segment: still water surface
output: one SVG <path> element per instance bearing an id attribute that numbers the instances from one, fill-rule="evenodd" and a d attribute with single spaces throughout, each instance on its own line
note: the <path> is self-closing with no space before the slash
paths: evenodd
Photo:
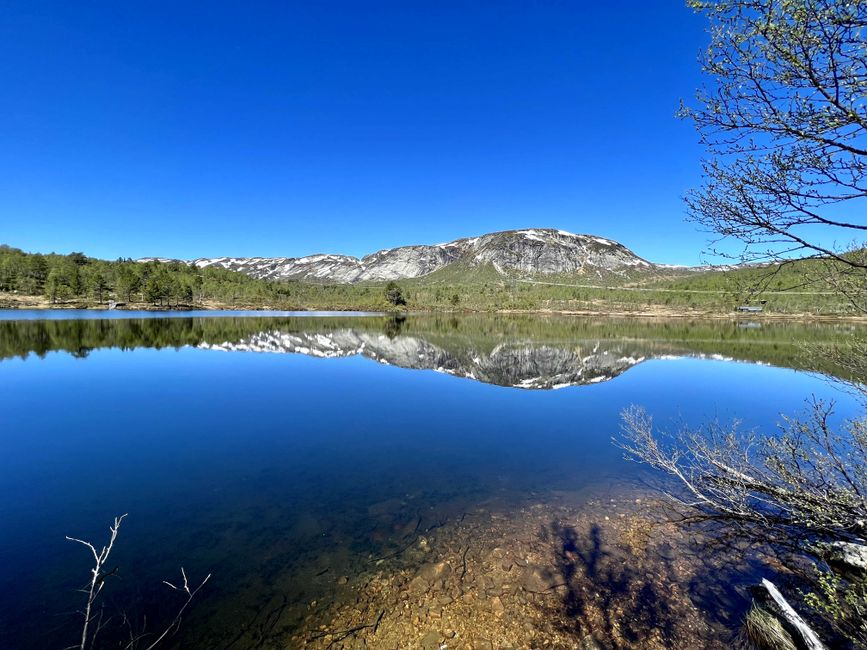
<path id="1" fill-rule="evenodd" d="M 729 323 L 676 323 L 522 317 L 248 316 L 145 318 L 82 319 L 42 312 L 19 321 L 17 311 L 0 318 L 0 633 L 3 647 L 64 647 L 75 642 L 75 614 L 89 567 L 85 550 L 63 539 L 66 534 L 102 543 L 113 516 L 129 512 L 112 559 L 120 570 L 110 583 L 111 605 L 157 621 L 173 610 L 160 581 L 174 578 L 182 564 L 192 577 L 214 575 L 173 643 L 186 647 L 294 647 L 299 628 L 327 622 L 337 575 L 351 581 L 371 570 L 371 559 L 412 562 L 402 551 L 423 532 L 480 509 L 509 514 L 531 499 L 542 504 L 560 494 L 595 494 L 642 478 L 640 466 L 625 461 L 611 440 L 619 430 L 619 412 L 631 404 L 644 404 L 660 423 L 698 423 L 711 418 L 740 418 L 746 426 L 770 430 L 783 412 L 799 412 L 810 395 L 838 400 L 837 417 L 852 415 L 855 404 L 812 371 L 835 371 L 805 357 L 798 340 L 831 343 L 851 337 L 850 325 L 748 325 Z M 262 624 L 261 613 L 277 597 L 282 604 L 274 619 Z"/>

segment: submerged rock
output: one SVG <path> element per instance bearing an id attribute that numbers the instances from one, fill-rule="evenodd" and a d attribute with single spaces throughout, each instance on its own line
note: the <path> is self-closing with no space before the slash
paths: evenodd
<path id="1" fill-rule="evenodd" d="M 867 573 L 867 545 L 859 544 L 849 542 L 839 541 L 824 545 L 821 549 L 826 559 L 831 563 L 840 567 L 849 573 Z"/>
<path id="2" fill-rule="evenodd" d="M 550 570 L 534 565 L 529 565 L 523 568 L 520 579 L 520 585 L 526 591 L 532 593 L 544 593 L 564 583 L 558 579 Z"/>
<path id="3" fill-rule="evenodd" d="M 438 632 L 434 631 L 430 631 L 421 638 L 420 643 L 423 650 L 439 650 L 444 637 Z"/>
<path id="4" fill-rule="evenodd" d="M 417 576 L 408 583 L 407 589 L 411 594 L 420 595 L 427 593 L 430 590 L 431 584 L 421 576 Z"/>
<path id="5" fill-rule="evenodd" d="M 591 635 L 587 635 L 581 640 L 580 645 L 580 650 L 603 650 L 603 646 Z"/>
<path id="6" fill-rule="evenodd" d="M 426 564 L 419 569 L 417 575 L 429 583 L 432 583 L 437 580 L 445 578 L 451 573 L 451 567 L 443 561 L 438 563 L 430 563 Z"/>

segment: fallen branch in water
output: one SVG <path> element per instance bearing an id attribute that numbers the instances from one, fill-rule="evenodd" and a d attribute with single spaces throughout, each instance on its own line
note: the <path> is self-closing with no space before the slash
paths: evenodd
<path id="1" fill-rule="evenodd" d="M 84 650 L 94 647 L 97 635 L 108 625 L 108 621 L 103 621 L 104 612 L 102 608 L 97 618 L 94 613 L 94 607 L 105 585 L 105 579 L 117 573 L 117 568 L 105 572 L 105 565 L 114 547 L 121 524 L 127 514 L 114 518 L 114 522 L 110 529 L 109 543 L 98 551 L 92 543 L 78 538 L 66 536 L 68 540 L 78 543 L 89 549 L 94 559 L 94 565 L 91 571 L 91 579 L 89 585 L 81 591 L 87 595 L 83 616 L 84 620 L 82 627 L 80 641 L 77 645 L 69 647 Z M 162 582 L 172 589 L 185 594 L 186 598 L 170 623 L 156 639 L 143 650 L 152 650 L 168 636 L 180 627 L 182 616 L 196 595 L 208 581 L 212 574 L 208 574 L 195 588 L 191 588 L 184 568 L 181 567 L 182 582 L 179 587 L 167 581 Z M 129 618 L 124 613 L 122 619 L 130 629 L 129 642 L 124 646 L 124 650 L 135 650 L 145 643 L 144 638 L 151 635 L 146 633 L 134 634 Z M 93 630 L 92 622 L 95 626 Z"/>
<path id="2" fill-rule="evenodd" d="M 108 573 L 103 573 L 103 568 L 112 550 L 117 537 L 120 526 L 127 513 L 115 518 L 113 525 L 109 527 L 110 533 L 109 543 L 98 552 L 92 543 L 76 538 L 66 536 L 67 540 L 82 544 L 90 550 L 95 560 L 94 566 L 91 570 L 91 580 L 88 588 L 84 591 L 88 596 L 83 614 L 84 620 L 79 648 L 85 650 L 88 643 L 89 628 L 92 621 L 92 611 L 95 603 L 104 586 L 106 577 L 113 574 L 115 570 Z"/>
<path id="3" fill-rule="evenodd" d="M 785 599 L 774 584 L 766 578 L 761 581 L 761 587 L 767 599 L 775 605 L 775 609 L 779 612 L 779 616 L 787 626 L 795 631 L 801 642 L 802 646 L 808 650 L 828 650 L 815 633 Z"/>
<path id="4" fill-rule="evenodd" d="M 805 418 L 786 418 L 777 431 L 761 434 L 712 423 L 700 428 L 671 432 L 655 430 L 651 416 L 636 406 L 623 411 L 623 437 L 614 440 L 631 457 L 673 477 L 679 485 L 678 493 L 665 492 L 684 523 L 705 523 L 718 533 L 712 543 L 740 543 L 773 555 L 775 562 L 795 576 L 807 607 L 806 617 L 823 620 L 829 628 L 858 647 L 867 647 L 867 633 L 864 614 L 867 609 L 867 585 L 858 564 L 867 565 L 867 552 L 862 551 L 867 537 L 867 417 L 863 415 L 837 425 L 832 418 L 834 405 L 813 400 Z M 799 623 L 777 602 L 775 617 L 797 631 Z M 806 636 L 800 646 L 815 648 L 819 638 Z"/>
<path id="5" fill-rule="evenodd" d="M 180 588 L 167 581 L 162 582 L 175 591 L 185 592 L 187 598 L 170 624 L 155 641 L 148 646 L 145 650 L 151 650 L 161 642 L 172 630 L 176 630 L 180 625 L 182 615 L 200 589 L 205 585 L 212 575 L 208 574 L 200 584 L 194 589 L 190 589 L 185 571 L 181 566 L 181 573 L 184 584 Z"/>
<path id="6" fill-rule="evenodd" d="M 463 552 L 462 557 L 462 571 L 460 577 L 460 579 L 462 582 L 467 572 L 467 554 L 471 546 L 467 545 Z"/>
<path id="7" fill-rule="evenodd" d="M 412 540 L 408 543 L 392 553 L 370 559 L 372 563 L 391 559 L 400 555 L 415 544 L 422 536 L 422 534 L 414 534 Z M 427 533 L 443 526 L 447 523 L 448 518 L 439 523 L 433 524 L 421 532 L 423 533 Z M 419 526 L 421 519 L 416 526 L 414 533 L 418 531 Z"/>
<path id="8" fill-rule="evenodd" d="M 366 624 L 358 626 L 338 632 L 325 631 L 317 634 L 311 637 L 310 641 L 320 639 L 329 636 L 334 636 L 327 647 L 330 648 L 335 644 L 365 629 L 373 629 L 373 633 L 375 634 L 384 615 L 385 610 L 381 610 L 373 623 Z"/>

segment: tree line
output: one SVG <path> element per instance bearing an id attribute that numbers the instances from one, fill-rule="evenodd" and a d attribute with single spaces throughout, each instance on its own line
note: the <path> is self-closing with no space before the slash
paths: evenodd
<path id="1" fill-rule="evenodd" d="M 861 313 L 848 297 L 855 293 L 835 291 L 835 285 L 814 277 L 825 267 L 821 260 L 804 260 L 784 265 L 653 278 L 639 287 L 589 286 L 584 278 L 552 277 L 549 284 L 518 280 L 502 276 L 492 268 L 479 267 L 464 276 L 443 278 L 438 274 L 399 282 L 353 284 L 323 284 L 299 280 L 263 281 L 219 267 L 198 268 L 179 262 L 137 262 L 123 258 L 110 262 L 75 253 L 67 255 L 26 253 L 18 249 L 0 245 L 0 292 L 44 297 L 53 304 L 103 305 L 111 301 L 131 306 L 151 305 L 163 308 L 201 305 L 210 301 L 221 307 L 266 307 L 280 309 L 368 310 L 493 311 L 500 309 L 591 311 L 638 311 L 658 305 L 670 310 L 727 312 L 749 300 L 758 284 L 764 290 L 772 290 L 765 311 L 777 313 L 812 313 L 845 315 Z M 842 275 L 843 264 L 835 264 Z"/>
<path id="2" fill-rule="evenodd" d="M 199 268 L 179 262 L 137 262 L 127 258 L 109 261 L 89 257 L 77 251 L 67 255 L 27 253 L 19 249 L 0 244 L 0 291 L 17 293 L 32 296 L 44 296 L 52 304 L 74 301 L 105 304 L 111 301 L 128 304 L 145 303 L 160 307 L 191 306 L 210 300 L 226 303 L 248 303 L 280 300 L 286 293 L 279 284 L 258 280 L 237 272 L 215 267 Z"/>

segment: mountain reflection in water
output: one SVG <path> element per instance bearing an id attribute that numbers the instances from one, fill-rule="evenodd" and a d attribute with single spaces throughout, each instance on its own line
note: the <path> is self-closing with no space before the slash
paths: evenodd
<path id="1" fill-rule="evenodd" d="M 432 370 L 496 385 L 530 389 L 554 389 L 609 380 L 645 359 L 636 345 L 619 345 L 613 341 L 581 341 L 568 348 L 530 341 L 498 343 L 491 351 L 474 349 L 458 351 L 444 349 L 420 337 L 412 336 L 392 336 L 348 329 L 326 334 L 311 332 L 283 332 L 278 330 L 260 333 L 235 343 L 214 344 L 202 343 L 199 347 L 217 350 L 283 353 L 297 353 L 320 357 L 339 357 L 362 355 L 381 363 L 406 368 Z"/>
<path id="2" fill-rule="evenodd" d="M 682 322 L 516 316 L 415 316 L 193 318 L 84 320 L 0 321 L 0 358 L 63 351 L 82 357 L 97 348 L 157 348 L 191 346 L 207 350 L 302 354 L 314 357 L 333 358 L 360 355 L 383 364 L 412 369 L 431 370 L 495 385 L 527 389 L 553 389 L 609 381 L 645 360 L 681 357 L 724 359 L 838 374 L 840 370 L 804 352 L 803 342 L 831 345 L 845 342 L 852 334 L 852 325 L 834 324 L 810 325 L 790 323 Z"/>

